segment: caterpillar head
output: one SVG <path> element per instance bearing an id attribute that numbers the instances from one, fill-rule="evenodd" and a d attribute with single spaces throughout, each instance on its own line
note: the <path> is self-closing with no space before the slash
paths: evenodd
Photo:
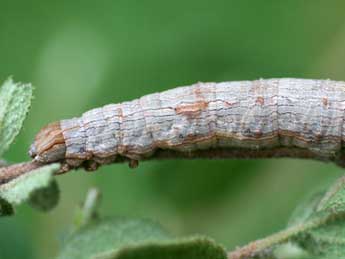
<path id="1" fill-rule="evenodd" d="M 34 141 L 29 150 L 29 155 L 34 159 L 39 162 L 44 163 L 49 163 L 63 160 L 65 156 L 66 148 L 65 142 L 60 125 L 60 122 L 53 122 L 42 128 L 36 136 Z"/>

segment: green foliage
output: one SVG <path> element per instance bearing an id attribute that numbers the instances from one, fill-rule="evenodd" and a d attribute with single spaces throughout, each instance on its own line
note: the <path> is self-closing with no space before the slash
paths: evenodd
<path id="1" fill-rule="evenodd" d="M 315 213 L 320 202 L 324 196 L 326 191 L 324 188 L 322 191 L 318 191 L 311 194 L 306 197 L 297 207 L 291 216 L 288 225 L 290 227 L 295 225 L 304 223 L 307 220 Z"/>
<path id="2" fill-rule="evenodd" d="M 42 187 L 37 189 L 30 193 L 30 198 L 29 196 L 28 202 L 30 206 L 39 210 L 46 211 L 48 211 L 52 209 L 58 204 L 59 198 L 59 188 L 57 183 L 55 179 L 52 179 L 46 187 Z"/>
<path id="3" fill-rule="evenodd" d="M 345 258 L 345 182 L 345 176 L 336 181 L 336 183 L 329 189 L 318 203 L 313 202 L 310 206 L 306 206 L 307 211 L 311 206 L 313 209 L 313 213 L 311 213 L 309 217 L 304 220 L 305 225 L 312 221 L 317 222 L 315 226 L 303 232 L 296 238 L 300 245 L 309 251 L 314 255 L 314 258 Z"/>
<path id="4" fill-rule="evenodd" d="M 12 205 L 17 205 L 25 201 L 30 200 L 30 204 L 36 207 L 46 210 L 56 205 L 58 198 L 58 192 L 56 182 L 54 185 L 52 174 L 60 167 L 56 164 L 43 167 L 24 174 L 17 178 L 5 184 L 0 185 L 0 215 L 11 215 L 14 211 Z M 10 77 L 0 88 L 0 157 L 6 151 L 17 135 L 22 127 L 25 118 L 30 106 L 32 97 L 32 86 L 29 84 L 14 83 Z"/>
<path id="5" fill-rule="evenodd" d="M 125 259 L 136 258 L 141 259 L 148 258 L 153 259 L 157 258 L 164 259 L 226 259 L 226 254 L 222 247 L 216 244 L 212 241 L 203 237 L 195 237 L 179 239 L 174 238 L 158 224 L 149 220 L 141 219 L 114 218 L 102 220 L 91 224 L 81 229 L 70 236 L 65 242 L 65 246 L 60 254 L 58 258 L 62 259 L 79 258 L 90 258 Z"/>
<path id="6" fill-rule="evenodd" d="M 291 232 L 290 240 L 294 241 L 297 244 L 307 252 L 317 259 L 345 258 L 345 177 L 340 177 L 335 184 L 330 187 L 328 191 L 324 192 L 318 192 L 310 197 L 297 208 L 290 221 L 290 229 L 295 229 L 295 231 Z M 290 258 L 301 258 L 301 255 Z"/>
<path id="7" fill-rule="evenodd" d="M 119 259 L 153 259 L 157 258 L 164 259 L 225 259 L 227 254 L 224 249 L 208 238 L 198 236 L 179 239 L 175 238 L 157 223 L 147 219 L 137 218 L 127 218 L 121 217 L 100 219 L 97 211 L 100 201 L 100 193 L 97 188 L 90 189 L 82 206 L 78 208 L 71 233 L 64 242 L 65 244 L 58 258 L 62 259 L 77 258 Z"/>
<path id="8" fill-rule="evenodd" d="M 0 198 L 7 203 L 1 203 L 1 207 L 3 207 L 7 204 L 18 205 L 32 198 L 30 202 L 32 204 L 36 204 L 33 206 L 45 209 L 53 207 L 57 202 L 58 196 L 58 189 L 52 184 L 53 180 L 53 175 L 59 168 L 59 164 L 51 164 L 29 172 L 24 174 L 5 184 L 0 185 Z M 39 194 L 43 188 L 45 196 Z M 49 191 L 45 188 L 49 188 L 50 187 Z M 40 198 L 36 197 L 40 196 Z"/>
<path id="9" fill-rule="evenodd" d="M 29 84 L 14 83 L 10 77 L 0 88 L 0 157 L 2 156 L 19 132 L 30 106 L 32 97 L 32 86 Z"/>
<path id="10" fill-rule="evenodd" d="M 345 258 L 345 191 L 345 177 L 341 177 L 330 187 L 328 191 L 317 192 L 313 195 L 308 197 L 295 211 L 292 216 L 287 229 L 276 233 L 268 237 L 254 242 L 240 249 L 230 253 L 230 258 L 256 258 L 293 259 L 311 258 L 322 259 Z M 239 253 L 243 256 L 238 257 Z"/>
<path id="11" fill-rule="evenodd" d="M 324 225 L 312 230 L 306 232 L 300 241 L 301 246 L 313 254 L 313 258 L 317 259 L 321 258 L 325 259 L 330 258 L 345 258 L 345 223 L 344 218 L 338 220 L 330 222 Z"/>
<path id="12" fill-rule="evenodd" d="M 336 213 L 340 213 L 340 214 L 345 212 L 345 177 L 341 177 L 333 184 L 325 194 L 323 198 L 320 201 L 317 207 L 315 208 L 316 212 L 324 212 L 336 214 Z"/>
<path id="13" fill-rule="evenodd" d="M 274 258 L 277 259 L 310 259 L 310 254 L 308 253 L 303 249 L 297 245 L 290 242 L 287 243 L 277 247 L 274 251 Z"/>
<path id="14" fill-rule="evenodd" d="M 107 254 L 102 255 L 98 258 L 107 259 L 146 259 L 150 258 L 155 259 L 214 259 L 226 259 L 226 252 L 222 248 L 222 247 L 216 244 L 211 240 L 205 237 L 191 237 L 189 238 L 185 238 L 173 240 L 163 241 L 159 241 L 151 243 L 145 244 L 145 243 L 122 248 L 120 250 Z"/>

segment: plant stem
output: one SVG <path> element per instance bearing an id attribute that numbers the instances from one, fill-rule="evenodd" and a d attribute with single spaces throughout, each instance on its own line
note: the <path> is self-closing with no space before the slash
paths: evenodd
<path id="1" fill-rule="evenodd" d="M 337 214 L 333 214 L 331 213 L 319 218 L 309 220 L 309 221 L 293 226 L 262 239 L 254 241 L 242 247 L 236 249 L 228 253 L 228 259 L 246 259 L 253 258 L 258 255 L 262 253 L 269 252 L 275 246 L 283 243 L 303 232 L 310 230 L 323 225 L 329 222 L 345 217 L 345 211 Z"/>
<path id="2" fill-rule="evenodd" d="M 5 166 L 0 168 L 0 185 L 8 182 L 28 172 L 38 168 L 44 166 L 44 164 L 41 164 L 34 161 L 30 161 L 32 162 L 27 162 L 15 164 L 9 166 Z"/>

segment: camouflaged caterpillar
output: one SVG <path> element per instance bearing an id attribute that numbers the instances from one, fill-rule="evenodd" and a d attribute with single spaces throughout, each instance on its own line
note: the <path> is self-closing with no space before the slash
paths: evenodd
<path id="1" fill-rule="evenodd" d="M 344 146 L 345 132 L 344 122 L 345 100 L 345 83 L 341 81 L 283 78 L 275 79 L 213 83 L 197 83 L 191 86 L 180 87 L 159 93 L 150 94 L 132 101 L 108 105 L 88 111 L 80 117 L 51 123 L 38 133 L 29 153 L 37 161 L 43 163 L 62 162 L 66 170 L 81 167 L 94 171 L 99 165 L 128 160 L 131 166 L 137 166 L 137 161 L 152 158 L 202 158 L 244 158 L 287 157 L 310 158 L 334 162 L 341 166 L 345 166 Z"/>

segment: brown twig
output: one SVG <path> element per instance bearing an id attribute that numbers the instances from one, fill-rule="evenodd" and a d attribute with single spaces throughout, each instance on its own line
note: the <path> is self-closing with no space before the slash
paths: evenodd
<path id="1" fill-rule="evenodd" d="M 167 150 L 160 149 L 155 152 L 149 157 L 144 158 L 139 161 L 133 160 L 129 160 L 124 157 L 119 156 L 116 160 L 105 164 L 128 162 L 131 168 L 136 167 L 140 161 L 155 160 L 178 159 L 251 159 L 274 158 L 287 158 L 316 159 L 323 160 L 316 156 L 313 152 L 299 148 L 294 148 L 280 147 L 278 148 L 270 148 L 257 150 L 240 148 L 214 148 L 203 150 L 198 150 L 187 152 L 181 152 L 167 149 Z M 5 183 L 27 172 L 48 164 L 33 160 L 30 162 L 21 163 L 0 167 L 0 184 Z M 89 171 L 97 170 L 102 163 L 97 163 L 95 164 L 93 160 L 87 160 L 75 167 L 68 165 L 65 160 L 62 159 L 60 171 L 56 174 L 62 174 L 74 169 L 83 168 Z M 133 166 L 133 162 L 135 162 L 135 166 Z"/>
<path id="2" fill-rule="evenodd" d="M 0 170 L 0 184 L 4 184 L 28 172 L 43 166 L 45 165 L 34 161 L 29 161 L 31 162 L 27 162 L 15 164 L 9 166 L 1 167 Z"/>

